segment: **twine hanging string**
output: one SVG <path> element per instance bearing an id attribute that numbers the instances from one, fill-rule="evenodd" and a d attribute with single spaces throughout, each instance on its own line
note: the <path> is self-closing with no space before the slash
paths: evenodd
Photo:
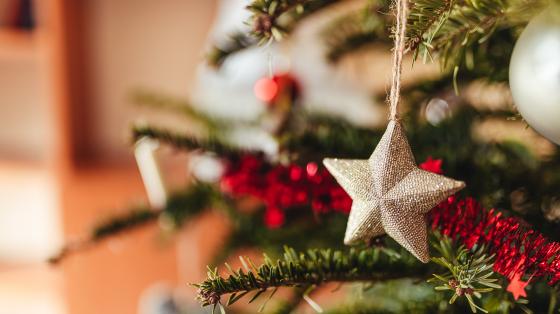
<path id="1" fill-rule="evenodd" d="M 408 0 L 397 0 L 396 7 L 396 27 L 394 35 L 395 39 L 394 38 L 395 45 L 393 55 L 392 80 L 389 98 L 390 112 L 390 120 L 398 120 L 398 107 L 400 99 L 402 65 L 405 48 L 405 40 L 406 28 L 408 13 Z"/>

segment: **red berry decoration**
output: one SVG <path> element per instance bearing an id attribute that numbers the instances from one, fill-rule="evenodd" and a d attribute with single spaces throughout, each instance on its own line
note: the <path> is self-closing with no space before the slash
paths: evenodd
<path id="1" fill-rule="evenodd" d="M 265 219 L 265 225 L 270 228 L 278 228 L 284 224 L 284 211 L 295 207 L 309 205 L 316 214 L 333 212 L 349 213 L 351 205 L 351 200 L 344 190 L 337 184 L 329 173 L 315 162 L 311 162 L 303 166 L 292 164 L 286 166 L 282 165 L 273 165 L 265 161 L 261 156 L 246 155 L 237 160 L 230 163 L 221 181 L 222 190 L 234 196 L 250 195 L 259 199 L 266 205 Z"/>
<path id="2" fill-rule="evenodd" d="M 426 161 L 420 164 L 419 167 L 424 170 L 432 172 L 438 174 L 443 174 L 442 165 L 443 161 L 440 159 L 433 159 L 430 155 L 426 160 Z"/>
<path id="3" fill-rule="evenodd" d="M 284 224 L 285 220 L 285 215 L 283 211 L 277 208 L 273 207 L 272 208 L 268 208 L 265 212 L 264 217 L 264 221 L 267 227 L 271 229 L 275 229 L 280 227 Z"/>

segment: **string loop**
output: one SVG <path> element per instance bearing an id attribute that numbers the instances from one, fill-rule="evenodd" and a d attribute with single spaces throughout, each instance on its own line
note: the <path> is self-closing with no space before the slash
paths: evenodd
<path id="1" fill-rule="evenodd" d="M 393 60 L 391 89 L 389 97 L 390 113 L 389 120 L 398 120 L 398 107 L 400 100 L 401 78 L 403 57 L 405 52 L 405 46 L 406 28 L 408 13 L 408 0 L 397 0 L 396 7 L 396 26 L 394 34 L 394 41 L 395 45 L 393 53 Z"/>

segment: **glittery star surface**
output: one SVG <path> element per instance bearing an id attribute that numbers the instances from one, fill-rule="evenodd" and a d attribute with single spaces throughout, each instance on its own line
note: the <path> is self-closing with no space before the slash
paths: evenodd
<path id="1" fill-rule="evenodd" d="M 512 293 L 516 301 L 520 297 L 527 297 L 527 295 L 525 289 L 529 282 L 525 282 L 521 280 L 521 274 L 515 274 L 511 280 L 507 288 L 507 291 Z"/>
<path id="2" fill-rule="evenodd" d="M 364 240 L 368 240 L 386 233 L 420 260 L 426 263 L 430 258 L 428 246 L 426 214 L 436 205 L 465 186 L 463 182 L 454 180 L 440 175 L 422 170 L 417 167 L 401 123 L 397 120 L 391 120 L 385 133 L 371 156 L 368 160 L 325 159 L 324 163 L 327 168 L 353 200 L 353 202 L 344 240 L 345 244 L 352 244 Z"/>

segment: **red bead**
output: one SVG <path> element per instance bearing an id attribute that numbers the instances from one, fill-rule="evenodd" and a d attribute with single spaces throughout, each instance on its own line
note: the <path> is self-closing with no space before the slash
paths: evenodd
<path id="1" fill-rule="evenodd" d="M 289 172 L 290 170 L 290 176 L 291 180 L 296 181 L 300 180 L 302 178 L 303 174 L 303 169 L 297 166 L 291 166 Z"/>
<path id="2" fill-rule="evenodd" d="M 317 163 L 313 162 L 309 162 L 306 167 L 307 174 L 310 176 L 314 176 L 316 175 L 318 170 L 318 166 Z"/>
<path id="3" fill-rule="evenodd" d="M 285 216 L 284 212 L 277 208 L 272 207 L 274 208 L 268 208 L 265 212 L 264 219 L 265 223 L 269 228 L 273 229 L 281 227 L 284 224 L 285 220 Z"/>

